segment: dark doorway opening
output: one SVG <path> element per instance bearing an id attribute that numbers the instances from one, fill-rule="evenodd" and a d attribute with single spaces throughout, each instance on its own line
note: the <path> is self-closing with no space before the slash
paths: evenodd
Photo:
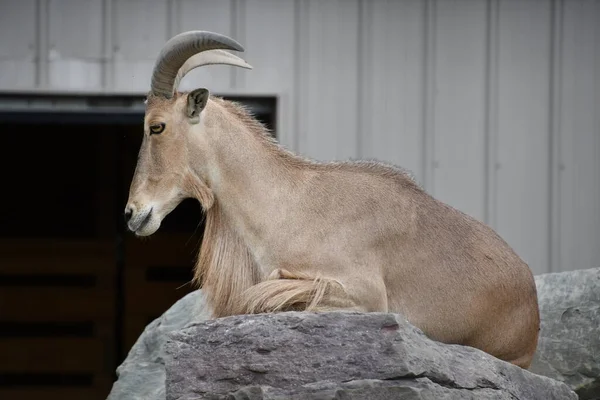
<path id="1" fill-rule="evenodd" d="M 0 351 L 7 363 L 15 363 L 14 372 L 0 372 L 0 393 L 24 393 L 17 390 L 62 390 L 66 387 L 73 389 L 73 398 L 105 398 L 115 377 L 115 370 L 148 323 L 168 309 L 173 303 L 194 289 L 189 283 L 204 226 L 200 205 L 194 200 L 187 200 L 166 217 L 159 232 L 147 240 L 138 239 L 125 231 L 123 212 L 142 137 L 143 111 L 102 111 L 69 112 L 12 110 L 0 113 L 0 127 L 4 133 L 3 143 L 4 155 L 0 160 L 5 191 L 1 197 L 0 235 Z M 276 135 L 276 98 L 227 97 L 247 105 L 254 115 Z"/>

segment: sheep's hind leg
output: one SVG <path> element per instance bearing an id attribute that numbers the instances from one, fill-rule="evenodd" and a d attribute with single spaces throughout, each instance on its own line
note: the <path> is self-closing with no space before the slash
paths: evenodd
<path id="1" fill-rule="evenodd" d="M 284 269 L 276 269 L 268 276 L 267 280 L 252 286 L 244 292 L 242 304 L 244 309 L 240 310 L 239 314 L 251 314 L 290 311 L 321 311 L 348 310 L 363 311 L 347 294 L 342 283 L 334 279 L 321 277 L 316 278 L 302 273 L 294 273 Z"/>

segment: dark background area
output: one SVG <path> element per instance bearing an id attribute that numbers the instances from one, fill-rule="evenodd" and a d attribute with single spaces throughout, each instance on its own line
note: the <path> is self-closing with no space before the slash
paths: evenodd
<path id="1" fill-rule="evenodd" d="M 105 399 L 115 378 L 115 371 L 147 324 L 167 310 L 173 303 L 194 289 L 190 284 L 194 263 L 203 233 L 203 218 L 198 201 L 188 199 L 166 217 L 158 233 L 149 238 L 140 239 L 126 231 L 123 214 L 143 132 L 143 113 L 55 112 L 0 113 L 0 128 L 3 133 L 0 162 L 3 184 L 0 221 L 0 399 Z M 275 132 L 275 98 L 258 99 L 264 105 L 255 116 Z M 229 98 L 243 103 L 257 99 Z"/>

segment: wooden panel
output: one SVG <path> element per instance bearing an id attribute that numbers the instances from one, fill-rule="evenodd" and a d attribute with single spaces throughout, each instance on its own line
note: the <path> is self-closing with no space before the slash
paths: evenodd
<path id="1" fill-rule="evenodd" d="M 234 35 L 232 24 L 232 10 L 231 1 L 191 0 L 183 0 L 175 3 L 176 7 L 174 11 L 177 17 L 177 31 L 175 34 L 191 30 L 205 30 L 220 33 L 232 37 L 237 40 L 242 42 L 243 47 L 247 47 L 238 35 Z M 196 69 L 190 72 L 182 81 L 179 90 L 183 91 L 201 87 L 205 87 L 214 93 L 221 91 L 229 91 L 232 86 L 232 69 L 236 67 L 220 65 L 213 65 Z M 239 53 L 232 50 L 232 53 L 244 58 L 244 53 Z"/>
<path id="2" fill-rule="evenodd" d="M 112 351 L 111 347 L 106 348 L 106 341 L 95 338 L 70 338 L 28 338 L 0 339 L 0 373 L 39 373 L 44 372 L 63 373 L 72 372 L 85 373 L 106 372 L 107 368 L 106 361 L 106 354 Z"/>
<path id="3" fill-rule="evenodd" d="M 357 0 L 332 0 L 328 1 L 301 1 L 299 20 L 300 24 L 299 51 L 298 61 L 299 81 L 295 96 L 298 107 L 298 151 L 302 154 L 321 160 L 346 159 L 357 156 L 358 119 L 358 71 L 359 5 Z"/>
<path id="4" fill-rule="evenodd" d="M 0 387 L 0 398 L 4 399 L 33 400 L 38 400 L 42 399 L 47 400 L 68 400 L 72 399 L 99 400 L 105 400 L 109 392 L 111 386 L 107 385 L 96 388 L 67 388 L 45 387 L 16 388 L 4 389 Z"/>
<path id="5" fill-rule="evenodd" d="M 157 281 L 151 282 L 146 279 L 146 269 L 130 269 L 125 272 L 126 289 L 126 297 L 125 310 L 128 315 L 143 315 L 148 316 L 155 315 L 159 315 L 166 311 L 177 301 L 189 293 L 194 290 L 189 280 L 165 282 Z M 190 278 L 191 276 L 191 267 L 190 269 Z"/>
<path id="6" fill-rule="evenodd" d="M 359 113 L 361 118 L 360 146 L 359 151 L 361 157 L 375 158 L 396 164 L 411 171 L 419 179 L 423 178 L 422 164 L 423 146 L 423 93 L 422 89 L 424 49 L 422 36 L 424 16 L 424 2 L 418 0 L 398 2 L 378 0 L 362 3 L 366 6 L 363 11 L 364 27 L 362 60 L 363 72 L 359 84 L 361 88 Z"/>
<path id="7" fill-rule="evenodd" d="M 195 262 L 200 244 L 198 236 L 188 234 L 162 234 L 158 232 L 147 240 L 127 235 L 125 239 L 125 261 L 127 269 L 134 268 L 145 268 L 149 266 L 167 266 L 172 265 L 177 266 L 186 265 L 193 266 Z"/>
<path id="8" fill-rule="evenodd" d="M 480 220 L 484 219 L 485 197 L 485 154 L 486 60 L 486 2 L 474 2 L 467 0 L 460 1 L 441 1 L 436 3 L 435 53 L 434 57 L 435 85 L 433 132 L 434 151 L 432 193 L 437 198 Z"/>
<path id="9" fill-rule="evenodd" d="M 116 268 L 115 244 L 110 241 L 103 242 L 31 239 L 33 240 L 0 240 L 0 355 L 0 398 L 32 399 L 37 397 L 47 399 L 105 398 L 111 387 L 115 365 L 115 339 L 114 335 Z"/>
<path id="10" fill-rule="evenodd" d="M 46 274 L 50 273 L 57 274 L 88 274 L 88 273 L 109 275 L 113 273 L 116 263 L 116 247 L 112 242 L 78 241 L 67 241 L 56 239 L 31 239 L 24 240 L 18 239 L 1 239 L 0 244 L 0 274 Z"/>
<path id="11" fill-rule="evenodd" d="M 82 242 L 71 242 L 55 240 L 1 240 L 0 245 L 0 285 L 3 285 L 0 294 L 0 319 L 7 321 L 56 321 L 105 319 L 110 320 L 114 315 L 114 295 L 116 259 L 112 244 L 108 243 Z"/>
<path id="12" fill-rule="evenodd" d="M 39 288 L 4 287 L 0 293 L 0 318 L 13 321 L 64 321 L 71 320 L 110 319 L 115 315 L 114 302 L 115 296 L 114 292 L 106 289 L 37 287 Z M 10 305 L 19 304 L 18 308 Z"/>
<path id="13" fill-rule="evenodd" d="M 151 320 L 161 315 L 166 311 L 177 301 L 195 289 L 190 282 L 192 277 L 200 239 L 197 235 L 185 234 L 171 234 L 159 232 L 147 240 L 136 238 L 128 235 L 125 239 L 125 246 L 126 250 L 124 280 L 125 287 L 124 324 L 123 340 L 124 349 L 129 350 Z"/>
<path id="14" fill-rule="evenodd" d="M 524 2 L 518 1 L 500 1 L 499 17 L 498 93 L 497 140 L 496 211 L 497 231 L 530 266 L 535 273 L 547 272 L 549 260 L 549 141 L 549 113 L 551 13 L 549 1 Z"/>
<path id="15" fill-rule="evenodd" d="M 562 69 L 556 72 L 560 75 L 561 85 L 557 94 L 560 99 L 557 112 L 559 120 L 557 136 L 558 158 L 556 162 L 559 173 L 557 185 L 556 214 L 558 225 L 554 227 L 556 231 L 554 245 L 557 250 L 554 270 L 561 271 L 598 267 L 600 256 L 600 175 L 600 2 L 587 0 L 564 1 L 562 52 L 560 60 Z"/>

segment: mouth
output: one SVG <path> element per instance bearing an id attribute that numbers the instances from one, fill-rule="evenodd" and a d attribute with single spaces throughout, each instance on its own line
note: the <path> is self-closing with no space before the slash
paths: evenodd
<path id="1" fill-rule="evenodd" d="M 152 213 L 153 209 L 151 208 L 146 214 L 141 221 L 135 224 L 135 225 L 130 223 L 129 226 L 130 231 L 136 233 L 144 228 L 152 218 Z"/>
<path id="2" fill-rule="evenodd" d="M 152 209 L 151 209 L 141 222 L 137 229 L 136 228 L 136 232 L 142 229 L 147 225 L 150 220 L 152 216 Z"/>

